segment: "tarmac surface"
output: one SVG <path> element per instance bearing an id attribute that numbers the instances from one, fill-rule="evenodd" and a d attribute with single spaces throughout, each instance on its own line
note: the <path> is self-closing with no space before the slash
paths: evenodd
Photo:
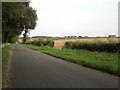
<path id="1" fill-rule="evenodd" d="M 11 63 L 11 77 L 12 87 L 15 88 L 118 88 L 118 77 L 102 72 L 88 68 L 72 63 L 56 58 L 39 52 L 38 51 L 34 51 L 24 46 L 17 44 L 13 50 L 12 58 Z"/>

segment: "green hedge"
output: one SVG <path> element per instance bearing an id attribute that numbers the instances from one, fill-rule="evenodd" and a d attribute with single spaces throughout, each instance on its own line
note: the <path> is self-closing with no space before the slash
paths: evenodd
<path id="1" fill-rule="evenodd" d="M 37 42 L 36 40 L 34 41 L 26 42 L 26 44 L 30 44 L 38 46 L 49 46 L 53 47 L 54 45 L 54 41 L 52 40 L 48 40 L 50 39 L 46 40 L 48 39 L 39 39 Z"/>
<path id="2" fill-rule="evenodd" d="M 115 52 L 115 53 L 119 52 L 120 48 L 120 43 L 88 43 L 82 42 L 84 43 L 80 42 L 66 42 L 63 48 L 67 48 L 70 49 L 68 48 L 73 49 L 83 49 L 91 51 L 95 51 L 104 52 Z"/>

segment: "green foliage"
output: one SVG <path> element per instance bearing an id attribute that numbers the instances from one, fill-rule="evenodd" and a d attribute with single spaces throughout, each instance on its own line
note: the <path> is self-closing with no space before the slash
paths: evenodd
<path id="1" fill-rule="evenodd" d="M 75 50 L 71 49 L 58 49 L 46 46 L 44 47 L 45 46 L 38 47 L 40 46 L 28 45 L 24 45 L 26 46 L 34 50 L 35 50 L 51 55 L 62 59 L 68 61 L 82 65 L 88 67 L 95 69 L 97 69 L 103 71 L 108 72 L 112 74 L 120 75 L 120 68 L 118 71 L 118 65 L 119 67 L 120 63 L 118 63 L 118 54 L 113 53 L 101 52 L 92 51 L 91 53 L 91 51 L 81 50 L 73 49 Z"/>
<path id="2" fill-rule="evenodd" d="M 18 41 L 19 37 L 16 35 L 10 39 L 11 44 L 12 43 L 16 43 Z"/>
<path id="3" fill-rule="evenodd" d="M 26 42 L 26 44 L 30 44 L 40 46 L 49 46 L 53 47 L 54 45 L 54 41 L 51 39 L 46 39 L 40 38 L 37 42 L 37 40 L 29 42 Z"/>
<path id="4" fill-rule="evenodd" d="M 19 38 L 18 35 L 15 34 L 15 33 L 11 33 L 7 36 L 10 37 L 8 39 L 8 43 L 13 43 L 17 42 Z"/>
<path id="5" fill-rule="evenodd" d="M 80 49 L 78 50 L 83 49 L 91 51 L 105 52 L 113 52 L 118 53 L 120 49 L 120 43 L 111 43 L 97 42 L 66 42 L 63 48 L 72 49 Z"/>
<path id="6" fill-rule="evenodd" d="M 10 56 L 10 53 L 14 45 L 9 45 L 11 46 L 7 46 L 3 48 L 2 49 L 2 66 L 3 74 L 7 68 L 8 60 Z"/>
<path id="7" fill-rule="evenodd" d="M 2 5 L 2 30 L 3 28 L 2 32 L 3 38 L 2 38 L 3 40 L 1 41 L 5 42 L 3 43 L 10 42 L 10 38 L 11 40 L 12 38 L 20 35 L 23 30 L 24 32 L 24 28 L 26 32 L 29 29 L 34 29 L 36 25 L 37 16 L 36 11 L 37 10 L 35 10 L 31 7 L 30 7 L 28 2 L 3 2 Z"/>

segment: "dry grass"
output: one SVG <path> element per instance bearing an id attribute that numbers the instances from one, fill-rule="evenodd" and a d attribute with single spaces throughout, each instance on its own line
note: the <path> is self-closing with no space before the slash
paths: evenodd
<path id="1" fill-rule="evenodd" d="M 55 44 L 54 42 L 54 47 L 57 48 L 62 48 L 63 45 L 64 47 L 65 42 L 70 42 L 68 41 L 74 42 L 78 40 L 76 39 L 61 39 L 59 40 L 54 40 Z"/>
<path id="2" fill-rule="evenodd" d="M 82 42 L 118 42 L 119 41 L 118 38 L 83 38 L 79 39 L 66 39 L 54 40 L 55 44 L 54 45 L 55 48 L 62 48 L 63 45 L 64 47 L 65 42 L 77 42 L 75 41 Z"/>

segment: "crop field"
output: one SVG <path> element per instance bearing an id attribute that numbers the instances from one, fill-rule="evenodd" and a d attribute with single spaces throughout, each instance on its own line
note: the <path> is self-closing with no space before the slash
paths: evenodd
<path id="1" fill-rule="evenodd" d="M 75 41 L 80 42 L 114 42 L 115 43 L 119 41 L 119 38 L 83 38 L 79 39 L 64 39 L 54 40 L 54 47 L 57 48 L 62 48 L 66 42 L 77 42 Z"/>

